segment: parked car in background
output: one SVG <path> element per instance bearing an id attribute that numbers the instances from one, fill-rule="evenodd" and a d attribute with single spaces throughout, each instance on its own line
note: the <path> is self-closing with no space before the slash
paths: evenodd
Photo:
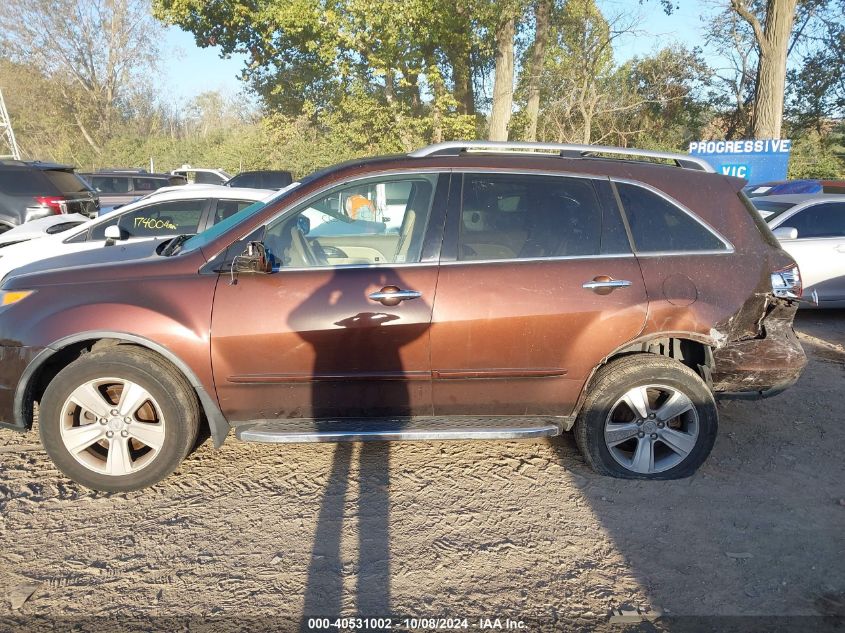
<path id="1" fill-rule="evenodd" d="M 96 217 L 100 204 L 98 195 L 85 181 L 76 174 L 73 166 L 34 161 L 0 160 L 0 234 L 27 222 L 52 215 L 79 213 L 89 217 Z"/>
<path id="2" fill-rule="evenodd" d="M 225 183 L 226 186 L 235 187 L 246 187 L 278 190 L 290 185 L 293 181 L 291 172 L 282 170 L 255 170 L 241 172 Z"/>
<path id="3" fill-rule="evenodd" d="M 32 425 L 36 402 L 42 443 L 59 470 L 87 487 L 111 491 L 141 489 L 172 473 L 195 445 L 200 425 L 205 423 L 218 447 L 234 427 L 239 440 L 271 443 L 424 439 L 506 439 L 554 436 L 571 429 L 587 463 L 602 475 L 653 480 L 689 476 L 703 463 L 713 446 L 719 422 L 715 396 L 773 394 L 796 382 L 807 360 L 791 326 L 802 286 L 797 267 L 741 192 L 744 181 L 715 173 L 708 163 L 689 155 L 592 146 L 456 141 L 427 147 L 407 155 L 354 161 L 310 175 L 263 206 L 246 209 L 193 237 L 180 236 L 154 247 L 147 242 L 67 256 L 70 271 L 47 262 L 24 267 L 0 286 L 0 356 L 0 421 L 23 432 Z M 319 229 L 347 225 L 349 232 Z"/>
<path id="4" fill-rule="evenodd" d="M 783 194 L 785 195 L 765 196 L 761 196 L 750 198 L 751 202 L 763 218 L 767 219 L 774 214 L 780 213 L 810 198 L 814 198 L 823 197 L 823 194 Z"/>
<path id="5" fill-rule="evenodd" d="M 775 202 L 783 208 L 768 207 L 766 220 L 785 250 L 794 258 L 798 265 L 805 293 L 818 295 L 818 308 L 845 308 L 845 195 L 806 195 L 801 196 L 777 196 Z M 755 206 L 760 205 L 760 200 L 767 201 L 767 197 L 752 199 Z"/>
<path id="6" fill-rule="evenodd" d="M 76 213 L 69 214 L 53 215 L 27 222 L 0 234 L 0 248 L 27 241 L 47 235 L 52 235 L 60 233 L 90 221 L 90 217 Z"/>
<path id="7" fill-rule="evenodd" d="M 143 170 L 102 170 L 92 173 L 85 173 L 81 174 L 99 194 L 102 212 L 106 212 L 120 205 L 124 205 L 163 187 L 177 186 L 187 184 L 187 180 L 181 176 L 168 174 L 148 173 Z"/>
<path id="8" fill-rule="evenodd" d="M 195 234 L 255 203 L 272 196 L 275 192 L 267 190 L 230 188 L 219 186 L 177 187 L 160 190 L 137 202 L 128 204 L 110 213 L 63 232 L 34 239 L 0 249 L 0 280 L 20 266 L 58 256 L 102 247 L 109 237 L 105 232 L 111 227 L 115 227 L 119 241 L 130 242 L 155 238 L 163 239 L 179 234 Z"/>
<path id="9" fill-rule="evenodd" d="M 197 168 L 186 164 L 178 169 L 172 171 L 171 174 L 184 177 L 191 184 L 206 184 L 221 185 L 232 179 L 232 176 L 222 169 L 212 168 Z"/>
<path id="10" fill-rule="evenodd" d="M 792 194 L 817 194 L 821 193 L 845 195 L 845 181 L 841 180 L 798 179 L 798 180 L 777 181 L 748 185 L 744 189 L 745 193 L 751 198 L 762 196 L 768 196 Z"/>

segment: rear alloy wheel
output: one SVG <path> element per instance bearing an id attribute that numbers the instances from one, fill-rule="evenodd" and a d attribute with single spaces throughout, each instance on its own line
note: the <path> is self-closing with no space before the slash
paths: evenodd
<path id="1" fill-rule="evenodd" d="M 86 354 L 60 371 L 48 386 L 41 403 L 39 425 L 43 444 L 56 465 L 69 477 L 90 488 L 106 491 L 129 491 L 149 486 L 171 473 L 185 457 L 196 439 L 199 415 L 196 397 L 188 383 L 171 365 L 149 350 L 129 345 L 117 345 Z"/>
<path id="2" fill-rule="evenodd" d="M 679 464 L 688 456 L 695 446 L 699 431 L 698 416 L 690 398 L 680 391 L 666 385 L 654 384 L 632 388 L 618 400 L 607 416 L 604 432 L 605 442 L 613 458 L 625 468 L 639 474 L 650 475 L 665 471 Z"/>
<path id="3" fill-rule="evenodd" d="M 702 379 L 691 369 L 675 360 L 655 355 L 643 354 L 625 357 L 610 363 L 598 372 L 576 423 L 575 434 L 579 448 L 591 467 L 599 473 L 623 478 L 646 479 L 674 479 L 689 476 L 705 461 L 713 446 L 718 424 L 718 415 L 712 394 Z"/>

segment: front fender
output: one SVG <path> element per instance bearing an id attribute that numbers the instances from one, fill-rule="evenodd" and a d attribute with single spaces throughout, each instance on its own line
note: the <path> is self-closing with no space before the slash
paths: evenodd
<path id="1" fill-rule="evenodd" d="M 223 443 L 231 427 L 220 409 L 216 399 L 206 388 L 191 367 L 169 349 L 149 339 L 126 332 L 98 330 L 78 333 L 56 341 L 33 358 L 22 374 L 15 392 L 14 405 L 15 426 L 22 431 L 27 427 L 27 395 L 33 387 L 34 380 L 40 370 L 50 358 L 64 349 L 77 343 L 107 339 L 123 341 L 153 350 L 169 361 L 184 375 L 196 392 L 209 425 L 210 433 L 215 447 L 219 448 Z"/>
<path id="2" fill-rule="evenodd" d="M 198 393 L 209 420 L 215 444 L 219 445 L 229 428 L 216 401 L 210 356 L 210 320 L 216 276 L 195 275 L 156 277 L 139 281 L 121 282 L 74 283 L 36 287 L 36 292 L 0 315 L 0 341 L 7 345 L 18 345 L 44 349 L 28 366 L 25 374 L 30 380 L 49 357 L 70 345 L 107 338 L 123 340 L 153 349 L 180 369 Z M 23 403 L 30 385 L 22 379 L 16 392 L 16 415 L 23 415 Z"/>

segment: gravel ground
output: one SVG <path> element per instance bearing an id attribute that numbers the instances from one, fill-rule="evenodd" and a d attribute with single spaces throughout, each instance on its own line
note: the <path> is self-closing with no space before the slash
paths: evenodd
<path id="1" fill-rule="evenodd" d="M 467 617 L 471 630 L 480 618 L 523 620 L 528 630 L 622 628 L 607 619 L 617 609 L 667 615 L 649 630 L 679 630 L 693 621 L 724 630 L 746 630 L 752 622 L 789 623 L 789 630 L 813 630 L 845 624 L 845 483 L 842 452 L 845 441 L 845 311 L 800 313 L 797 325 L 811 362 L 797 387 L 766 401 L 734 401 L 721 404 L 721 430 L 712 456 L 695 477 L 675 482 L 625 482 L 596 476 L 586 468 L 569 435 L 549 441 L 475 442 L 268 446 L 229 442 L 219 451 L 205 443 L 167 481 L 140 493 L 106 495 L 88 491 L 61 477 L 38 445 L 37 436 L 0 431 L 0 630 L 288 630 L 307 625 L 307 615 Z M 778 616 L 779 621 L 727 616 Z"/>

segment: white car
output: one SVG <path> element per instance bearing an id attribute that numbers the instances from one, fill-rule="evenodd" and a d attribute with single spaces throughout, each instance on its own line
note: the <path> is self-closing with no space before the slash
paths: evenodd
<path id="1" fill-rule="evenodd" d="M 18 267 L 38 261 L 63 255 L 103 247 L 107 241 L 106 231 L 111 227 L 117 227 L 108 232 L 120 235 L 118 239 L 132 242 L 150 239 L 165 239 L 180 234 L 196 234 L 257 202 L 266 202 L 278 195 L 278 191 L 246 188 L 233 188 L 214 185 L 184 186 L 161 189 L 141 199 L 93 220 L 88 221 L 66 231 L 51 235 L 45 232 L 39 237 L 0 248 L 0 281 Z"/>
<path id="2" fill-rule="evenodd" d="M 207 184 L 220 185 L 226 182 L 232 178 L 230 174 L 223 170 L 218 168 L 203 168 L 193 167 L 188 164 L 184 164 L 179 168 L 171 171 L 171 175 L 175 175 L 185 177 L 189 184 Z"/>
<path id="3" fill-rule="evenodd" d="M 5 232 L 0 235 L 0 248 L 23 242 L 46 235 L 60 233 L 80 225 L 90 220 L 89 216 L 75 213 L 73 214 L 60 214 L 48 216 L 19 225 Z"/>
<path id="4" fill-rule="evenodd" d="M 771 202 L 781 204 L 783 208 L 767 208 L 765 219 L 784 249 L 796 260 L 801 274 L 805 297 L 814 291 L 818 294 L 820 308 L 836 308 L 845 307 L 845 195 L 813 195 L 804 197 L 801 201 L 782 199 L 788 196 L 773 196 Z"/>

